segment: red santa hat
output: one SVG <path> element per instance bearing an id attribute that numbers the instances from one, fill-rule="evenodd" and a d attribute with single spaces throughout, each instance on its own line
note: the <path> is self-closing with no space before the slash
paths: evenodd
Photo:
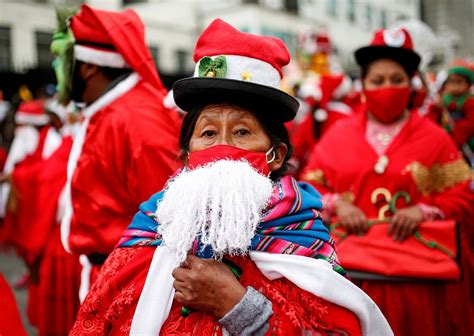
<path id="1" fill-rule="evenodd" d="M 46 115 L 43 102 L 38 100 L 32 100 L 34 101 L 29 101 L 21 103 L 18 109 L 15 114 L 15 121 L 17 124 L 39 126 L 43 126 L 47 124 L 50 120 L 48 116 Z"/>
<path id="2" fill-rule="evenodd" d="M 322 93 L 321 105 L 325 105 L 332 100 L 338 100 L 346 96 L 349 92 L 351 88 L 351 80 L 346 76 L 342 74 L 332 74 L 328 75 L 322 75 L 320 84 Z"/>
<path id="3" fill-rule="evenodd" d="M 75 41 L 74 51 L 75 59 L 83 62 L 105 67 L 118 68 L 130 68 L 139 74 L 144 80 L 149 82 L 160 90 L 164 90 L 162 83 L 158 75 L 151 55 L 145 43 L 145 35 L 143 22 L 135 12 L 129 9 L 122 12 L 113 12 L 94 9 L 89 6 L 84 4 L 78 14 L 72 17 L 70 27 L 73 33 Z"/>
<path id="4" fill-rule="evenodd" d="M 379 59 L 391 59 L 401 64 L 406 70 L 411 77 L 417 70 L 421 60 L 420 56 L 414 51 L 412 40 L 409 33 L 406 29 L 394 29 L 386 30 L 382 29 L 376 31 L 370 45 L 356 50 L 355 57 L 358 64 L 363 67 Z"/>
<path id="5" fill-rule="evenodd" d="M 280 89 L 280 82 L 283 74 L 282 68 L 289 63 L 290 57 L 288 50 L 280 39 L 266 36 L 259 36 L 241 32 L 220 19 L 216 19 L 204 30 L 196 44 L 194 58 L 196 65 L 194 77 L 182 79 L 176 82 L 173 87 L 175 103 L 183 110 L 188 111 L 197 106 L 213 103 L 225 102 L 245 105 L 263 113 L 271 113 L 270 117 L 285 121 L 293 120 L 299 106 L 297 100 Z"/>
<path id="6" fill-rule="evenodd" d="M 324 108 L 329 101 L 341 99 L 347 95 L 351 89 L 352 85 L 350 78 L 342 74 L 329 74 L 327 75 L 322 75 L 319 81 L 310 81 L 301 86 L 298 94 L 301 98 L 306 100 L 311 105 L 319 104 L 318 105 Z"/>

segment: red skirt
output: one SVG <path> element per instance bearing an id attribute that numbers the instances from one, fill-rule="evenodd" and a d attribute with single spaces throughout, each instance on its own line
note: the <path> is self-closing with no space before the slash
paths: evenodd
<path id="1" fill-rule="evenodd" d="M 46 246 L 40 268 L 40 275 L 38 295 L 38 311 L 37 324 L 39 331 L 39 335 L 67 335 L 73 326 L 80 303 L 78 293 L 79 295 L 80 277 L 81 267 L 77 256 L 71 255 L 66 252 L 63 247 L 60 240 L 60 227 L 56 226 L 49 241 Z"/>
<path id="2" fill-rule="evenodd" d="M 474 301 L 472 256 L 466 240 L 461 240 L 461 257 L 460 261 L 462 272 L 462 280 L 455 282 L 429 281 L 409 282 L 367 280 L 354 282 L 360 287 L 374 300 L 385 316 L 396 335 L 437 335 L 441 336 L 450 335 L 471 335 L 474 330 Z"/>
<path id="3" fill-rule="evenodd" d="M 0 335 L 5 336 L 26 336 L 26 333 L 22 324 L 21 319 L 16 302 L 15 298 L 12 291 L 0 272 L 0 296 L 1 300 L 0 309 Z"/>

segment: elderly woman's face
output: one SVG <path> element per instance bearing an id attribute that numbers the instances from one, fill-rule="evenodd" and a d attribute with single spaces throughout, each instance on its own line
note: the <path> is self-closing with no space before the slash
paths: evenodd
<path id="1" fill-rule="evenodd" d="M 242 108 L 230 105 L 211 105 L 204 108 L 201 112 L 197 120 L 190 142 L 189 148 L 190 152 L 201 150 L 217 145 L 229 145 L 247 150 L 263 152 L 267 151 L 271 146 L 271 141 L 258 120 L 252 113 Z"/>
<path id="2" fill-rule="evenodd" d="M 369 65 L 366 76 L 363 80 L 363 85 L 366 90 L 370 90 L 377 89 L 385 87 L 400 87 L 409 86 L 410 82 L 410 78 L 402 66 L 398 63 L 394 61 L 387 59 L 382 59 L 375 61 Z"/>

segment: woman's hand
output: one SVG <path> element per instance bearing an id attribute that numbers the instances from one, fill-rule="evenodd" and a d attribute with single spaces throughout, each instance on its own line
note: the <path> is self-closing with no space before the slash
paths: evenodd
<path id="1" fill-rule="evenodd" d="M 362 235 L 369 229 L 368 221 L 365 215 L 362 210 L 350 203 L 341 199 L 337 199 L 334 203 L 334 209 L 339 221 L 339 223 L 347 229 L 349 233 L 352 233 Z"/>
<path id="2" fill-rule="evenodd" d="M 400 210 L 393 216 L 388 232 L 391 236 L 393 234 L 395 240 L 399 240 L 402 241 L 409 237 L 416 229 L 423 220 L 423 213 L 421 209 L 417 206 L 412 206 Z"/>
<path id="3" fill-rule="evenodd" d="M 224 263 L 209 259 L 202 259 L 192 255 L 188 255 L 187 259 L 183 262 L 182 266 L 175 269 L 171 274 L 175 279 L 173 286 L 176 289 L 174 298 L 185 307 L 201 311 L 212 315 L 219 319 L 229 312 L 236 304 L 240 302 L 246 292 L 246 288 L 241 285 L 233 274 Z"/>

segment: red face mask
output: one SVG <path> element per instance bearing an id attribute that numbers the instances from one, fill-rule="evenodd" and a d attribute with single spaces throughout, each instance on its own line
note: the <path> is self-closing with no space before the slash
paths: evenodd
<path id="1" fill-rule="evenodd" d="M 407 86 L 403 87 L 391 87 L 369 90 L 364 90 L 366 101 L 368 111 L 378 120 L 384 123 L 390 123 L 396 121 L 403 113 L 407 107 L 410 97 L 411 88 Z"/>
<path id="2" fill-rule="evenodd" d="M 272 163 L 275 158 L 275 153 L 272 146 L 268 152 L 261 152 L 251 151 L 228 145 L 216 145 L 206 149 L 192 152 L 189 153 L 188 160 L 188 168 L 193 169 L 199 166 L 202 166 L 212 162 L 227 159 L 237 161 L 245 160 L 262 175 L 267 176 L 269 175 L 269 170 L 268 163 Z M 267 162 L 267 155 L 273 152 L 273 157 Z"/>

